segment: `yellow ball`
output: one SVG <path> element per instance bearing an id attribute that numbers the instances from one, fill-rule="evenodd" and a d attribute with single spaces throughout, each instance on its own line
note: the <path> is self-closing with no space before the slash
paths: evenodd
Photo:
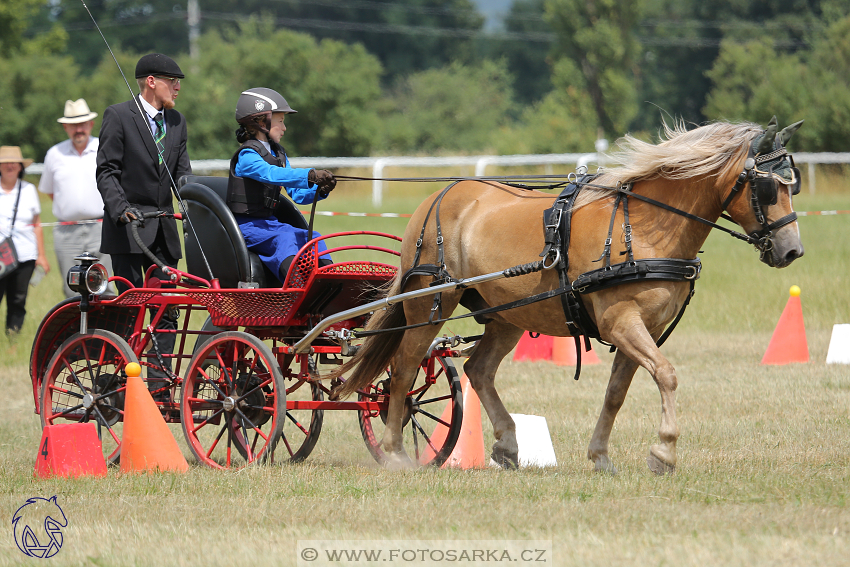
<path id="1" fill-rule="evenodd" d="M 801 288 L 800 287 L 796 285 L 792 285 L 790 288 L 789 292 L 792 297 L 796 297 L 800 296 L 801 292 Z"/>
<path id="2" fill-rule="evenodd" d="M 138 363 L 132 362 L 126 365 L 125 371 L 128 376 L 132 376 L 136 377 L 141 375 L 141 367 Z"/>

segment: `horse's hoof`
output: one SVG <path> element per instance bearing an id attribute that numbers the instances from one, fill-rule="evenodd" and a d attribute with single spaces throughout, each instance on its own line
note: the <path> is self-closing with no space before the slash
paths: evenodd
<path id="1" fill-rule="evenodd" d="M 491 457 L 491 463 L 503 469 L 512 470 L 518 470 L 518 454 L 516 453 L 510 454 L 503 449 L 498 447 L 494 447 Z"/>
<path id="2" fill-rule="evenodd" d="M 610 475 L 614 476 L 619 473 L 616 468 L 607 456 L 603 456 L 594 461 L 594 470 L 595 472 L 612 474 Z"/>
<path id="3" fill-rule="evenodd" d="M 655 474 L 660 476 L 662 475 L 673 474 L 675 471 L 675 465 L 666 463 L 663 461 L 651 451 L 647 459 L 647 464 L 650 470 Z"/>
<path id="4" fill-rule="evenodd" d="M 416 469 L 417 465 L 412 461 L 408 455 L 404 454 L 394 454 L 390 453 L 385 456 L 383 464 L 386 469 L 392 471 L 399 471 Z"/>

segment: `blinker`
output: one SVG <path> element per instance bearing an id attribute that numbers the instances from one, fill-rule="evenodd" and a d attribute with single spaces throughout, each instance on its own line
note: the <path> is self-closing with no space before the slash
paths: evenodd
<path id="1" fill-rule="evenodd" d="M 795 167 L 791 168 L 794 175 L 794 182 L 791 188 L 791 195 L 799 195 L 801 188 L 801 177 L 800 170 Z"/>
<path id="2" fill-rule="evenodd" d="M 761 206 L 776 205 L 778 196 L 776 181 L 771 177 L 757 177 L 752 182 L 755 193 L 758 201 Z"/>

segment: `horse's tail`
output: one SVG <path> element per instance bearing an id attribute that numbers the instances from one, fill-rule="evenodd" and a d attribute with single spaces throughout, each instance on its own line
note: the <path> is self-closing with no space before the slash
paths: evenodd
<path id="1" fill-rule="evenodd" d="M 381 374 L 386 371 L 393 356 L 398 350 L 405 331 L 388 331 L 367 337 L 351 360 L 345 363 L 330 373 L 330 378 L 336 378 L 353 370 L 340 389 L 334 392 L 336 398 L 342 399 L 369 385 Z M 402 303 L 396 303 L 374 313 L 366 326 L 366 331 L 375 331 L 405 326 L 406 320 Z M 396 276 L 385 296 L 391 296 L 397 294 L 400 284 L 400 278 Z"/>

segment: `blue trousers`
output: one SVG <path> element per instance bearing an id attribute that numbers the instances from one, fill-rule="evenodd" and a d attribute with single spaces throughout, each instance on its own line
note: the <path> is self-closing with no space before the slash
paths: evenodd
<path id="1" fill-rule="evenodd" d="M 280 268 L 285 259 L 295 255 L 308 242 L 307 231 L 281 222 L 276 217 L 260 218 L 236 214 L 235 218 L 245 239 L 247 248 L 258 255 L 263 263 L 274 274 L 280 274 Z M 318 246 L 320 253 L 328 250 L 324 241 L 319 241 Z M 330 255 L 324 254 L 319 258 L 330 263 Z M 321 236 L 318 232 L 313 231 L 313 238 Z"/>

